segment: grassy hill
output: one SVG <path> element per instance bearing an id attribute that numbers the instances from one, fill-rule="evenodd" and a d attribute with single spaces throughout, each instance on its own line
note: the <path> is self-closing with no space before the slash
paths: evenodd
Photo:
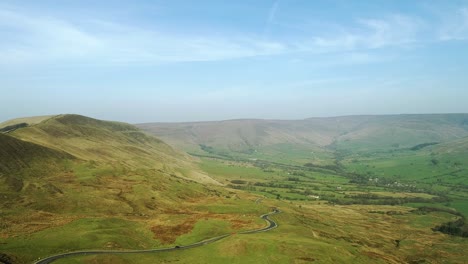
<path id="1" fill-rule="evenodd" d="M 3 127 L 11 126 L 23 123 L 25 123 L 29 125 L 33 125 L 41 122 L 54 116 L 50 115 L 47 115 L 49 116 L 41 116 L 29 117 L 17 118 L 5 121 L 5 122 L 0 123 L 0 129 L 5 128 Z"/>
<path id="2" fill-rule="evenodd" d="M 55 149 L 63 150 L 83 160 L 107 161 L 124 160 L 125 156 L 132 154 L 142 159 L 148 156 L 157 161 L 155 154 L 163 161 L 164 159 L 177 158 L 183 159 L 183 155 L 174 151 L 168 145 L 157 139 L 147 135 L 131 125 L 122 123 L 97 120 L 77 115 L 63 115 L 50 118 L 40 123 L 13 131 L 9 134 L 18 138 Z"/>
<path id="3" fill-rule="evenodd" d="M 240 206 L 246 201 L 242 199 L 232 200 L 230 192 L 218 187 L 219 183 L 200 171 L 189 156 L 173 149 L 169 145 L 129 124 L 99 120 L 77 115 L 61 115 L 47 118 L 35 124 L 31 124 L 0 135 L 0 195 L 2 199 L 0 203 L 0 259 L 6 256 L 18 263 L 27 263 L 38 257 L 72 249 L 89 248 L 146 248 L 175 243 L 179 235 L 186 235 L 184 239 L 197 240 L 221 232 L 258 225 L 259 208 L 247 212 Z M 200 204 L 230 204 L 241 210 L 221 216 L 204 208 L 198 208 Z M 205 218 L 221 226 L 218 231 L 208 230 L 189 234 L 197 223 Z M 177 232 L 169 231 L 178 228 Z"/>
<path id="4" fill-rule="evenodd" d="M 209 122 L 181 123 L 155 123 L 141 124 L 137 126 L 157 136 L 175 146 L 195 154 L 264 159 L 274 161 L 286 161 L 290 163 L 303 164 L 309 162 L 320 164 L 333 164 L 336 155 L 346 155 L 351 152 L 356 153 L 369 153 L 391 149 L 408 148 L 430 142 L 445 142 L 462 138 L 468 136 L 468 114 L 440 114 L 436 115 L 351 116 L 324 118 L 313 118 L 302 120 L 287 121 L 283 120 L 236 120 Z"/>

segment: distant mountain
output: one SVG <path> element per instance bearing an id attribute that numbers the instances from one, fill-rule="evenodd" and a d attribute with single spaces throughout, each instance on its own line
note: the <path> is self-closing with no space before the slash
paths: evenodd
<path id="1" fill-rule="evenodd" d="M 275 157 L 286 151 L 294 153 L 301 162 L 306 160 L 313 156 L 320 156 L 325 159 L 337 151 L 344 153 L 351 151 L 356 152 L 369 152 L 396 148 L 409 148 L 419 144 L 431 142 L 446 142 L 459 139 L 468 136 L 468 114 L 428 114 L 426 115 L 395 115 L 373 116 L 352 116 L 321 118 L 312 118 L 301 120 L 236 120 L 205 122 L 179 123 L 155 123 L 137 124 L 138 127 L 155 135 L 167 142 L 189 152 L 201 154 L 205 152 L 246 155 L 275 159 Z"/>

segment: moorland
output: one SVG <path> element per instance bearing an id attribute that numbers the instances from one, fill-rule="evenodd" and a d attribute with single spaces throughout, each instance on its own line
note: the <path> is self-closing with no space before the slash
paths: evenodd
<path id="1" fill-rule="evenodd" d="M 51 255 L 80 250 L 127 250 L 178 247 L 225 234 L 232 234 L 222 240 L 201 247 L 167 252 L 135 254 L 105 254 L 63 258 L 53 263 L 383 263 L 462 263 L 466 262 L 468 198 L 468 114 L 354 116 L 297 120 L 234 120 L 210 122 L 130 124 L 99 120 L 78 115 L 62 115 L 15 119 L 0 124 L 0 228 L 0 263 L 30 263 Z M 242 236 L 243 231 L 265 227 L 265 221 L 258 216 L 279 208 L 282 213 L 271 216 L 279 226 L 271 231 Z"/>

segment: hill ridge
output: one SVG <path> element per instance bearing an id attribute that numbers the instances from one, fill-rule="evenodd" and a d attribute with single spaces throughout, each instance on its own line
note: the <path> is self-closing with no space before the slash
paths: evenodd
<path id="1" fill-rule="evenodd" d="M 420 144 L 432 142 L 446 142 L 468 136 L 468 114 L 411 114 L 389 115 L 371 115 L 313 118 L 298 120 L 238 120 L 173 123 L 151 123 L 137 124 L 138 127 L 158 137 L 172 145 L 191 153 L 200 154 L 206 154 L 206 149 L 211 149 L 212 153 L 223 154 L 228 153 L 249 158 L 273 158 L 285 151 L 297 152 L 298 158 L 302 162 L 312 159 L 311 151 L 323 158 L 315 157 L 315 159 L 330 159 L 334 157 L 337 151 L 344 153 L 350 150 L 362 152 L 371 152 L 391 148 L 408 148 Z"/>

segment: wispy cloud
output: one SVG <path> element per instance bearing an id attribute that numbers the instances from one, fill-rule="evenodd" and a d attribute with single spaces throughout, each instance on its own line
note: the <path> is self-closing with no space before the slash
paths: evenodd
<path id="1" fill-rule="evenodd" d="M 390 45 L 402 45 L 418 41 L 418 33 L 421 32 L 424 26 L 424 22 L 416 18 L 402 15 L 393 15 L 385 19 L 362 19 L 358 21 L 367 28 L 370 29 L 368 34 L 363 36 L 361 40 L 363 45 L 372 48 L 377 48 Z"/>
<path id="2" fill-rule="evenodd" d="M 44 17 L 4 10 L 0 10 L 0 34 L 4 36 L 0 44 L 0 58 L 3 63 L 28 62 L 43 62 L 64 59 L 90 63 L 99 61 L 103 63 L 121 63 L 144 62 L 152 63 L 186 61 L 207 61 L 267 55 L 281 53 L 285 48 L 282 43 L 262 40 L 258 38 L 246 36 L 231 36 L 227 37 L 219 36 L 188 36 L 184 34 L 167 33 L 103 21 L 85 21 L 81 24 L 77 24 L 51 17 Z"/>
<path id="3" fill-rule="evenodd" d="M 359 18 L 347 25 L 338 26 L 334 23 L 327 29 L 291 34 L 287 36 L 277 35 L 266 38 L 280 8 L 280 0 L 276 0 L 272 4 L 266 17 L 263 35 L 243 32 L 237 34 L 203 35 L 190 34 L 181 29 L 168 31 L 152 26 L 143 28 L 135 25 L 128 25 L 97 19 L 69 20 L 10 9 L 0 9 L 0 64 L 29 63 L 42 63 L 62 61 L 73 63 L 98 64 L 112 64 L 153 63 L 196 61 L 213 61 L 260 56 L 269 56 L 289 53 L 304 52 L 313 54 L 346 53 L 351 62 L 361 63 L 373 62 L 375 57 L 366 56 L 366 50 L 371 50 L 389 47 L 399 47 L 425 42 L 426 38 L 446 41 L 468 38 L 468 8 L 461 8 L 450 22 L 431 30 L 434 25 L 417 17 L 400 14 L 392 14 L 376 18 Z M 426 31 L 431 31 L 428 38 Z"/>
<path id="4" fill-rule="evenodd" d="M 271 27 L 274 21 L 279 7 L 280 1 L 281 0 L 275 0 L 269 10 L 268 15 L 266 20 L 265 25 L 263 32 L 263 36 L 265 37 L 270 33 Z"/>
<path id="5" fill-rule="evenodd" d="M 67 22 L 48 17 L 40 18 L 34 18 L 10 11 L 0 10 L 0 31 L 3 36 L 3 41 L 0 42 L 0 56 L 3 62 L 22 61 L 42 59 L 44 54 L 48 55 L 50 59 L 55 59 L 64 56 L 68 56 L 76 57 L 85 56 L 88 52 L 102 48 L 102 44 L 100 40 L 94 36 L 88 34 Z"/>
<path id="6" fill-rule="evenodd" d="M 298 47 L 303 50 L 309 50 L 322 53 L 323 52 L 349 51 L 367 49 L 373 49 L 391 46 L 399 46 L 413 43 L 418 41 L 418 34 L 424 26 L 424 22 L 412 17 L 396 14 L 384 18 L 378 19 L 358 19 L 353 27 L 341 28 L 341 30 L 332 34 L 329 33 L 325 36 L 314 36 L 308 41 L 299 43 Z"/>
<path id="7" fill-rule="evenodd" d="M 443 41 L 458 40 L 463 40 L 468 39 L 468 7 L 463 7 L 465 8 L 461 8 L 451 16 L 446 18 L 443 22 L 439 30 L 439 39 Z"/>

